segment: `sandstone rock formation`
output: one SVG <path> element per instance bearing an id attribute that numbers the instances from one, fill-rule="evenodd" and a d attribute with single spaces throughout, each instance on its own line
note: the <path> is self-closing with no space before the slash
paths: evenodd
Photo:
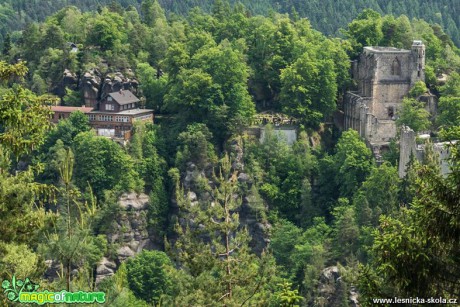
<path id="1" fill-rule="evenodd" d="M 247 228 L 251 237 L 250 246 L 255 253 L 260 254 L 270 241 L 269 237 L 271 226 L 263 217 L 260 213 L 261 208 L 265 210 L 263 202 L 250 193 L 253 181 L 250 175 L 244 172 L 243 150 L 237 141 L 233 141 L 229 147 L 231 155 L 232 171 L 236 171 L 239 185 L 242 187 L 239 195 L 234 195 L 235 198 L 242 198 L 242 203 L 238 210 L 240 226 Z M 213 171 L 214 167 L 211 163 L 200 168 L 195 163 L 187 162 L 185 171 L 181 176 L 181 185 L 184 189 L 184 197 L 190 201 L 190 206 L 198 205 L 201 202 L 209 202 L 212 196 L 208 190 L 200 188 L 204 181 L 211 189 L 215 188 L 215 183 L 213 180 Z M 177 201 L 173 198 L 173 219 L 178 220 L 180 225 L 185 227 L 186 223 L 194 227 L 203 227 L 203 225 L 195 225 L 193 217 L 187 212 L 177 206 Z"/>
<path id="2" fill-rule="evenodd" d="M 345 300 L 349 306 L 359 307 L 358 294 L 354 287 L 350 287 L 346 283 L 342 278 L 339 268 L 336 266 L 332 266 L 324 269 L 321 273 L 319 280 L 317 295 L 314 299 L 316 303 L 313 305 L 324 306 L 342 306 Z"/>
<path id="3" fill-rule="evenodd" d="M 107 239 L 110 246 L 115 248 L 115 255 L 111 255 L 116 259 L 111 259 L 103 258 L 96 271 L 96 283 L 98 283 L 104 278 L 113 275 L 119 265 L 127 259 L 136 255 L 144 249 L 152 249 L 154 246 L 149 236 L 148 229 L 147 214 L 149 198 L 146 194 L 126 193 L 119 198 L 118 203 L 120 210 L 117 217 L 112 221 L 111 230 L 107 235 Z"/>

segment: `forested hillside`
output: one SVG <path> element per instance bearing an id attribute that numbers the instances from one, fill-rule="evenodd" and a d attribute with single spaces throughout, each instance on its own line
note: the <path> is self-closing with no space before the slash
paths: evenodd
<path id="1" fill-rule="evenodd" d="M 441 0 L 437 1 L 423 0 L 409 0 L 405 1 L 389 0 L 346 0 L 342 1 L 328 0 L 286 1 L 261 0 L 251 1 L 247 0 L 237 1 L 231 0 L 232 4 L 240 2 L 253 14 L 261 14 L 266 15 L 271 11 L 286 13 L 301 17 L 307 17 L 311 22 L 314 28 L 328 35 L 337 35 L 339 29 L 343 28 L 365 8 L 370 8 L 382 14 L 405 15 L 411 19 L 414 17 L 423 19 L 431 23 L 438 23 L 457 45 L 460 45 L 460 4 L 454 0 Z M 67 5 L 75 5 L 84 11 L 93 10 L 105 5 L 114 5 L 118 4 L 124 7 L 133 6 L 139 9 L 141 0 L 55 0 L 51 1 L 39 0 L 0 0 L 0 26 L 2 36 L 11 31 L 17 30 L 27 22 L 36 21 L 43 21 L 46 17 Z M 160 4 L 169 13 L 187 15 L 192 8 L 199 7 L 205 11 L 210 12 L 214 0 L 191 0 L 183 1 L 161 0 Z"/>
<path id="2" fill-rule="evenodd" d="M 345 9 L 342 2 L 317 1 L 313 11 L 337 23 L 330 31 L 343 26 L 341 37 L 322 33 L 311 24 L 323 19 L 303 19 L 307 2 L 297 3 L 299 15 L 268 12 L 266 16 L 251 14 L 244 5 L 218 1 L 204 9 L 188 9 L 197 3 L 182 1 L 163 3 L 147 0 L 135 5 L 85 1 L 62 1 L 62 5 L 75 4 L 52 13 L 48 1 L 11 1 L 10 17 L 19 10 L 22 22 L 30 17 L 42 21 L 19 25 L 12 16 L 9 20 L 19 31 L 6 35 L 0 57 L 0 275 L 3 290 L 0 296 L 2 306 L 15 301 L 23 289 L 43 291 L 103 291 L 106 295 L 105 306 L 350 306 L 372 306 L 374 298 L 413 297 L 455 299 L 459 297 L 458 273 L 460 269 L 459 148 L 460 130 L 460 52 L 440 25 L 402 15 L 382 15 L 376 3 L 354 2 Z M 404 125 L 425 133 L 413 142 L 424 146 L 424 158 L 418 161 L 412 153 L 405 176 L 398 176 L 399 150 L 397 136 L 379 159 L 356 130 L 341 131 L 339 122 L 345 91 L 357 89 L 350 75 L 351 62 L 370 44 L 410 49 L 415 38 L 426 46 L 425 80 L 416 81 L 395 111 L 394 123 L 399 131 Z M 107 98 L 107 93 L 124 93 L 123 89 L 132 91 L 140 98 L 137 106 L 126 111 L 154 110 L 155 120 L 136 121 L 126 140 L 100 135 L 94 125 L 96 112 L 85 114 L 81 109 L 50 123 L 51 106 L 77 107 Z M 445 142 L 451 172 L 442 177 L 434 148 L 426 136 Z M 426 110 L 421 96 L 439 100 L 435 115 Z M 290 143 L 278 133 L 284 128 L 296 134 Z M 247 8 L 263 12 L 269 7 L 253 1 Z M 444 10 L 453 16 L 458 4 L 446 2 Z M 115 115 L 101 120 L 123 125 L 123 119 Z M 449 24 L 449 17 L 441 17 L 440 24 Z M 279 10 L 292 11 L 287 4 Z M 168 9 L 182 14 L 168 15 Z M 403 4 L 392 4 L 395 11 Z"/>

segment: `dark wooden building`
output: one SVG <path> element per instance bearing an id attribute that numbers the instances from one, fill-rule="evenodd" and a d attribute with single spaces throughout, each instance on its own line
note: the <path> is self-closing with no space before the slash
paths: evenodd
<path id="1" fill-rule="evenodd" d="M 92 107 L 88 107 L 84 106 L 80 107 L 57 106 L 52 106 L 51 109 L 54 113 L 52 119 L 51 117 L 51 122 L 56 123 L 60 122 L 58 121 L 60 120 L 68 118 L 72 112 L 79 111 L 80 111 L 85 114 L 86 114 L 90 113 L 93 109 Z"/>
<path id="2" fill-rule="evenodd" d="M 79 110 L 85 113 L 89 118 L 90 124 L 96 131 L 98 135 L 114 138 L 118 138 L 126 140 L 130 139 L 132 130 L 134 125 L 137 121 L 153 122 L 154 118 L 153 110 L 139 108 L 140 101 L 130 90 L 122 90 L 115 92 L 108 94 L 100 100 L 95 109 L 86 107 L 77 108 L 73 107 L 67 107 L 61 106 L 52 108 L 55 113 L 52 121 L 56 123 L 61 119 L 67 118 L 71 112 Z"/>

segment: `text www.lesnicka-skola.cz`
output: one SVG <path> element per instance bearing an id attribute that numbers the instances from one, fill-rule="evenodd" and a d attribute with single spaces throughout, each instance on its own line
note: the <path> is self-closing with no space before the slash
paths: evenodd
<path id="1" fill-rule="evenodd" d="M 439 297 L 421 298 L 417 297 L 403 298 L 395 297 L 393 298 L 376 298 L 372 299 L 373 303 L 378 304 L 458 304 L 460 300 L 451 298 L 449 299 Z"/>

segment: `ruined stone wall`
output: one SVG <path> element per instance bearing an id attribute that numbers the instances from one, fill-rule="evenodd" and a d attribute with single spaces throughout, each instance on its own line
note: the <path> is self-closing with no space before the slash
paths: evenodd
<path id="1" fill-rule="evenodd" d="M 402 105 L 402 101 L 416 81 L 424 79 L 425 57 L 425 47 L 421 41 L 414 41 L 411 51 L 389 47 L 365 47 L 358 61 L 353 62 L 353 76 L 358 86 L 357 92 L 347 92 L 344 101 L 344 129 L 354 128 L 370 143 L 378 144 L 387 143 L 396 136 L 397 132 L 395 120 Z M 435 112 L 436 103 L 429 98 L 427 108 Z"/>
<path id="2" fill-rule="evenodd" d="M 438 102 L 437 98 L 435 95 L 431 94 L 424 94 L 418 98 L 419 100 L 420 101 L 424 103 L 425 107 L 425 108 L 432 116 L 433 117 L 437 114 Z"/>
<path id="3" fill-rule="evenodd" d="M 372 106 L 369 111 L 378 119 L 391 119 L 396 115 L 396 111 L 401 108 L 402 102 L 403 97 L 407 95 L 410 89 L 410 82 L 398 82 L 400 81 L 392 82 L 385 81 L 374 84 L 374 95 L 372 101 Z M 392 108 L 393 112 L 390 112 L 390 108 Z M 393 113 L 393 116 L 390 116 L 390 113 Z"/>
<path id="4" fill-rule="evenodd" d="M 447 143 L 435 143 L 434 146 L 434 150 L 438 155 L 439 160 L 440 164 L 440 170 L 442 175 L 445 176 L 451 172 L 449 162 L 448 160 L 450 156 L 450 151 L 447 147 Z"/>
<path id="5" fill-rule="evenodd" d="M 396 51 L 382 51 L 382 53 L 376 53 L 377 60 L 377 64 L 375 76 L 375 80 L 380 81 L 405 81 L 410 82 L 412 74 L 412 61 L 413 61 L 411 53 L 409 50 L 400 50 Z"/>
<path id="6" fill-rule="evenodd" d="M 348 92 L 345 97 L 344 110 L 344 128 L 347 129 L 351 128 L 359 132 L 362 137 L 366 137 L 368 133 L 367 116 L 369 113 L 369 105 L 372 99 L 367 97 L 362 97 L 354 93 Z"/>
<path id="7" fill-rule="evenodd" d="M 370 142 L 373 143 L 385 142 L 383 143 L 390 142 L 390 141 L 392 137 L 396 136 L 397 129 L 396 126 L 395 122 L 392 120 L 381 120 L 377 119 L 377 122 L 374 124 L 375 128 L 372 137 L 370 138 Z"/>
<path id="8" fill-rule="evenodd" d="M 408 127 L 404 126 L 401 128 L 400 143 L 400 148 L 399 171 L 399 177 L 402 178 L 406 175 L 407 164 L 408 164 L 412 154 L 416 159 L 416 141 L 415 137 L 416 135 L 414 131 Z"/>
<path id="9" fill-rule="evenodd" d="M 410 161 L 411 155 L 417 160 L 421 162 L 424 160 L 425 154 L 425 144 L 416 145 L 416 135 L 414 131 L 408 127 L 402 127 L 401 131 L 400 142 L 399 176 L 402 178 L 406 175 L 407 165 Z M 448 146 L 451 143 L 443 142 L 438 143 L 433 143 L 433 149 L 434 153 L 437 157 L 439 164 L 439 168 L 441 175 L 446 176 L 452 171 L 450 169 L 449 158 L 451 154 Z"/>

